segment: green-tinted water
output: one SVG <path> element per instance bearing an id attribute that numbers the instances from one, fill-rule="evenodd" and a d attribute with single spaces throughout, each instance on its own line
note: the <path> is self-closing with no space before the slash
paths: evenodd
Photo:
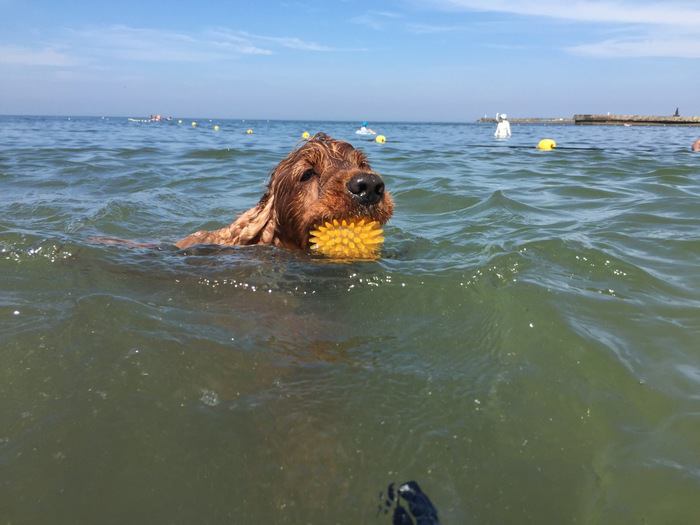
<path id="1" fill-rule="evenodd" d="M 386 124 L 374 126 L 389 138 L 384 146 L 356 138 L 351 123 L 223 122 L 217 134 L 205 120 L 200 127 L 130 123 L 123 119 L 52 119 L 0 118 L 0 320 L 0 515 L 2 523 L 390 523 L 389 515 L 377 514 L 378 494 L 391 481 L 417 480 L 436 505 L 443 523 L 698 523 L 700 515 L 700 155 L 688 151 L 698 129 L 514 126 L 510 143 L 493 143 L 491 126 Z M 303 255 L 260 246 L 189 258 L 164 245 L 159 251 L 91 244 L 94 234 L 170 242 L 197 229 L 219 227 L 258 201 L 270 170 L 296 143 L 303 130 L 327 132 L 363 148 L 395 197 L 397 213 L 387 226 L 383 260 L 375 263 L 329 264 Z M 527 147 L 550 135 L 562 146 L 602 149 L 541 152 Z"/>

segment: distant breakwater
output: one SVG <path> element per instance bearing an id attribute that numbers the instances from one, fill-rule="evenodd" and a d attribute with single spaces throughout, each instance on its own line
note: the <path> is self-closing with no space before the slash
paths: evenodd
<path id="1" fill-rule="evenodd" d="M 619 125 L 652 126 L 700 126 L 700 116 L 690 116 L 686 117 L 680 116 L 626 115 L 604 114 L 576 114 L 573 118 L 576 125 Z"/>
<path id="2" fill-rule="evenodd" d="M 508 119 L 511 124 L 564 124 L 587 125 L 601 125 L 656 126 L 700 126 L 700 116 L 666 116 L 644 115 L 600 114 L 576 114 L 571 118 L 546 118 L 538 117 L 516 118 Z M 477 120 L 478 123 L 486 123 L 493 124 L 497 123 L 497 118 L 484 117 Z"/>

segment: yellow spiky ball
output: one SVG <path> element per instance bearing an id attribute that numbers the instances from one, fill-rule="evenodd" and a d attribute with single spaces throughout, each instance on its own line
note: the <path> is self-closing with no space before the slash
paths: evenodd
<path id="1" fill-rule="evenodd" d="M 341 259 L 376 259 L 383 240 L 383 231 L 377 221 L 367 221 L 363 218 L 357 221 L 335 220 L 331 222 L 326 222 L 310 232 L 310 241 L 311 249 L 330 258 Z"/>

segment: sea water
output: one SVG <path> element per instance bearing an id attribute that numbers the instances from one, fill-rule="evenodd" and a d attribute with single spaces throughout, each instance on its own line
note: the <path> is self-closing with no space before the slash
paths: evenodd
<path id="1" fill-rule="evenodd" d="M 355 135 L 356 123 L 186 119 L 160 123 L 129 122 L 126 118 L 1 117 L 0 128 L 0 522 L 4 523 L 169 523 L 391 523 L 378 496 L 390 482 L 417 481 L 435 505 L 443 523 L 698 523 L 700 512 L 700 155 L 689 152 L 699 128 L 634 128 L 514 125 L 510 141 L 494 141 L 492 125 L 372 123 L 371 127 L 387 137 L 386 145 Z M 303 131 L 327 133 L 363 149 L 395 198 L 395 215 L 386 226 L 382 260 L 336 265 L 302 253 L 266 247 L 249 247 L 186 256 L 168 244 L 196 230 L 218 228 L 258 202 L 271 169 L 299 143 Z M 95 243 L 99 235 L 160 244 L 157 250 Z M 533 148 L 541 138 L 554 138 L 561 148 L 546 153 Z"/>

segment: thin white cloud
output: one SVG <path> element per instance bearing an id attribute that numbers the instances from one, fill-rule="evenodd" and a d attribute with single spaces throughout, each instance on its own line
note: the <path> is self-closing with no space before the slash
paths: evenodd
<path id="1" fill-rule="evenodd" d="M 406 29 L 410 32 L 416 34 L 435 34 L 463 31 L 467 28 L 459 26 L 446 26 L 423 24 L 414 23 L 410 23 L 406 25 Z"/>
<path id="2" fill-rule="evenodd" d="M 403 18 L 403 15 L 400 13 L 388 11 L 371 11 L 368 13 L 372 14 L 386 18 L 390 18 L 395 19 Z"/>
<path id="3" fill-rule="evenodd" d="M 39 66 L 62 67 L 75 65 L 79 62 L 74 58 L 63 52 L 58 51 L 54 48 L 48 47 L 37 49 L 8 45 L 9 46 L 0 46 L 0 63 L 7 64 L 31 66 Z"/>
<path id="4" fill-rule="evenodd" d="M 668 58 L 685 58 L 696 59 L 700 58 L 700 38 L 680 37 L 650 37 L 637 39 L 612 39 L 595 43 L 572 46 L 566 49 L 571 53 L 586 56 L 605 58 L 661 57 Z"/>
<path id="5" fill-rule="evenodd" d="M 576 0 L 569 2 L 548 0 L 432 0 L 431 5 L 450 10 L 475 11 L 555 19 L 590 24 L 604 25 L 607 32 L 614 31 L 625 33 L 624 37 L 608 39 L 603 41 L 585 43 L 564 47 L 565 51 L 578 55 L 605 58 L 659 57 L 700 58 L 700 1 L 671 0 L 667 2 L 635 0 Z"/>
<path id="6" fill-rule="evenodd" d="M 332 47 L 322 45 L 315 42 L 308 42 L 296 37 L 259 37 L 262 39 L 271 42 L 277 43 L 283 47 L 293 49 L 307 51 L 313 51 L 324 52 L 335 51 L 336 49 Z"/>
<path id="7" fill-rule="evenodd" d="M 666 2 L 649 2 L 626 0 L 613 1 L 581 0 L 570 2 L 551 0 L 436 0 L 436 4 L 446 8 L 525 15 L 588 22 L 665 25 L 695 27 L 700 27 L 700 4 L 696 2 L 670 1 Z"/>
<path id="8" fill-rule="evenodd" d="M 210 30 L 206 32 L 203 38 L 207 45 L 212 46 L 213 49 L 225 50 L 242 55 L 269 55 L 274 54 L 272 50 L 258 46 L 249 39 L 235 33 Z"/>
<path id="9" fill-rule="evenodd" d="M 209 29 L 199 33 L 187 34 L 175 32 L 122 26 L 114 26 L 106 29 L 102 28 L 81 32 L 96 44 L 104 43 L 106 48 L 113 50 L 123 57 L 136 60 L 187 61 L 221 60 L 240 55 L 270 55 L 275 53 L 274 48 L 284 48 L 302 51 L 319 52 L 345 51 L 346 49 L 333 47 L 291 36 L 273 36 L 256 34 L 224 28 Z"/>
<path id="10" fill-rule="evenodd" d="M 388 22 L 394 21 L 403 17 L 400 13 L 384 11 L 369 11 L 361 15 L 359 15 L 350 19 L 349 21 L 354 24 L 363 25 L 374 30 L 380 31 L 386 28 Z"/>
<path id="11" fill-rule="evenodd" d="M 207 33 L 191 34 L 147 28 L 137 28 L 125 26 L 111 26 L 76 30 L 72 31 L 70 39 L 75 47 L 84 49 L 88 55 L 131 61 L 164 62 L 204 62 L 225 60 L 235 58 L 241 55 L 272 55 L 272 50 L 259 47 L 247 39 L 229 36 L 224 39 Z"/>
<path id="12" fill-rule="evenodd" d="M 34 47 L 24 47 L 9 45 L 0 46 L 0 64 L 66 67 L 89 64 L 94 69 L 115 61 L 136 62 L 218 62 L 238 59 L 244 56 L 262 56 L 271 55 L 283 49 L 312 52 L 362 51 L 362 49 L 346 49 L 333 47 L 291 36 L 268 36 L 221 28 L 208 29 L 189 33 L 149 28 L 115 25 L 65 30 L 53 42 Z"/>
<path id="13" fill-rule="evenodd" d="M 242 38 L 246 38 L 254 41 L 256 40 L 278 45 L 285 48 L 306 51 L 325 52 L 336 51 L 339 49 L 323 45 L 310 41 L 306 41 L 296 37 L 277 37 L 262 35 L 251 34 L 246 32 L 230 32 L 223 29 L 222 34 L 229 34 L 235 37 L 236 35 Z"/>

